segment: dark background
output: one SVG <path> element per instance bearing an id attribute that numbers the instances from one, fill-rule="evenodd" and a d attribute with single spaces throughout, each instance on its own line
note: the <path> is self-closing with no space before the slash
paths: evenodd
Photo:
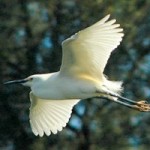
<path id="1" fill-rule="evenodd" d="M 32 74 L 58 71 L 60 67 L 62 54 L 61 47 L 61 42 L 74 33 L 90 25 L 99 20 L 108 14 L 111 14 L 111 18 L 115 18 L 124 30 L 125 35 L 121 44 L 112 54 L 104 73 L 112 80 L 124 80 L 124 96 L 137 100 L 146 99 L 148 100 L 150 96 L 150 0 L 59 0 L 0 0 L 0 83 L 0 149 L 3 150 L 79 150 L 148 150 L 150 143 L 150 113 L 142 113 L 119 105 L 103 99 L 91 99 L 82 101 L 74 108 L 72 117 L 67 127 L 63 131 L 49 137 L 45 136 L 41 138 L 34 136 L 29 125 L 29 109 L 30 103 L 28 94 L 30 89 L 18 85 L 10 86 L 4 86 L 2 83 L 9 80 L 24 78 Z"/>

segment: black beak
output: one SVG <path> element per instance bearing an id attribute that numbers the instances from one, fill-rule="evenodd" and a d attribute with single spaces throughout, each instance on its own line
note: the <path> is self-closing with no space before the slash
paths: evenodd
<path id="1" fill-rule="evenodd" d="M 16 80 L 5 82 L 4 85 L 13 84 L 20 84 L 24 83 L 28 81 L 27 79 L 19 79 L 21 80 Z"/>

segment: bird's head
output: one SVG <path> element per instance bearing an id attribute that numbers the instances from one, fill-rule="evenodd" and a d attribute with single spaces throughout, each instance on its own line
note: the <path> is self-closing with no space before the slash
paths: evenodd
<path id="1" fill-rule="evenodd" d="M 22 85 L 31 87 L 33 84 L 33 83 L 37 82 L 41 80 L 40 76 L 36 75 L 31 75 L 33 76 L 30 76 L 24 79 L 17 80 L 9 81 L 4 83 L 5 85 L 12 84 L 22 84 Z"/>

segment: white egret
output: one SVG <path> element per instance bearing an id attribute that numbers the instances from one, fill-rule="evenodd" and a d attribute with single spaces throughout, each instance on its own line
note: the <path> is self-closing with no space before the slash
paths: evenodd
<path id="1" fill-rule="evenodd" d="M 68 122 L 71 115 L 72 109 L 74 105 L 78 103 L 80 99 L 84 99 L 94 97 L 104 97 L 115 102 L 140 111 L 150 111 L 150 106 L 144 101 L 139 101 L 137 102 L 120 96 L 120 92 L 122 91 L 122 82 L 112 81 L 108 80 L 103 73 L 106 64 L 111 53 L 120 43 L 123 37 L 122 28 L 119 28 L 120 25 L 115 23 L 116 20 L 112 20 L 108 21 L 110 16 L 108 15 L 102 19 L 98 22 L 91 26 L 75 34 L 69 38 L 62 42 L 62 47 L 63 53 L 62 64 L 59 72 L 52 73 L 46 74 L 42 74 L 32 75 L 26 78 L 21 80 L 9 81 L 4 84 L 20 83 L 25 86 L 29 86 L 31 88 L 30 97 L 31 102 L 30 113 L 30 122 L 32 130 L 35 135 L 43 136 L 44 134 L 49 135 L 52 133 L 55 134 L 59 131 L 61 131 L 63 127 L 65 127 Z"/>

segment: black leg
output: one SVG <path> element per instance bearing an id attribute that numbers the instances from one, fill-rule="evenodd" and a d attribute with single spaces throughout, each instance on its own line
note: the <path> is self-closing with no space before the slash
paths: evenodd
<path id="1" fill-rule="evenodd" d="M 143 102 L 142 100 L 141 103 L 136 102 L 138 103 L 134 105 L 132 104 L 128 104 L 128 103 L 117 100 L 113 101 L 115 102 L 125 106 L 129 108 L 135 109 L 139 111 L 147 112 L 150 111 L 150 104 L 145 104 L 144 100 Z"/>
<path id="2" fill-rule="evenodd" d="M 116 97 L 124 101 L 126 101 L 132 104 L 138 104 L 138 102 L 124 97 L 119 95 L 114 94 L 110 94 L 111 96 Z M 142 102 L 146 104 L 148 102 L 144 101 Z"/>
<path id="3" fill-rule="evenodd" d="M 145 101 L 139 101 L 133 104 L 134 103 L 130 104 L 126 102 L 121 101 L 118 99 L 114 99 L 116 98 L 112 96 L 108 96 L 105 95 L 101 96 L 101 97 L 108 100 L 112 100 L 112 101 L 117 103 L 121 105 L 123 105 L 129 108 L 144 112 L 146 112 L 150 111 L 150 104 L 145 103 Z"/>
<path id="4" fill-rule="evenodd" d="M 120 96 L 120 95 L 110 91 L 110 90 L 105 87 L 104 86 L 102 90 L 96 90 L 96 92 L 99 96 L 100 97 L 104 97 L 102 98 L 108 99 L 120 104 L 130 108 L 135 109 L 139 111 L 143 111 L 145 112 L 150 111 L 150 103 L 149 105 L 146 101 L 142 100 L 144 101 L 136 101 Z"/>
<path id="5" fill-rule="evenodd" d="M 103 88 L 105 88 L 104 91 L 104 95 L 109 95 L 120 99 L 121 100 L 128 102 L 132 104 L 138 104 L 139 102 L 126 98 L 122 96 L 120 96 L 120 95 L 110 91 L 110 90 L 105 87 Z M 139 101 L 146 104 L 148 102 L 144 101 Z"/>

